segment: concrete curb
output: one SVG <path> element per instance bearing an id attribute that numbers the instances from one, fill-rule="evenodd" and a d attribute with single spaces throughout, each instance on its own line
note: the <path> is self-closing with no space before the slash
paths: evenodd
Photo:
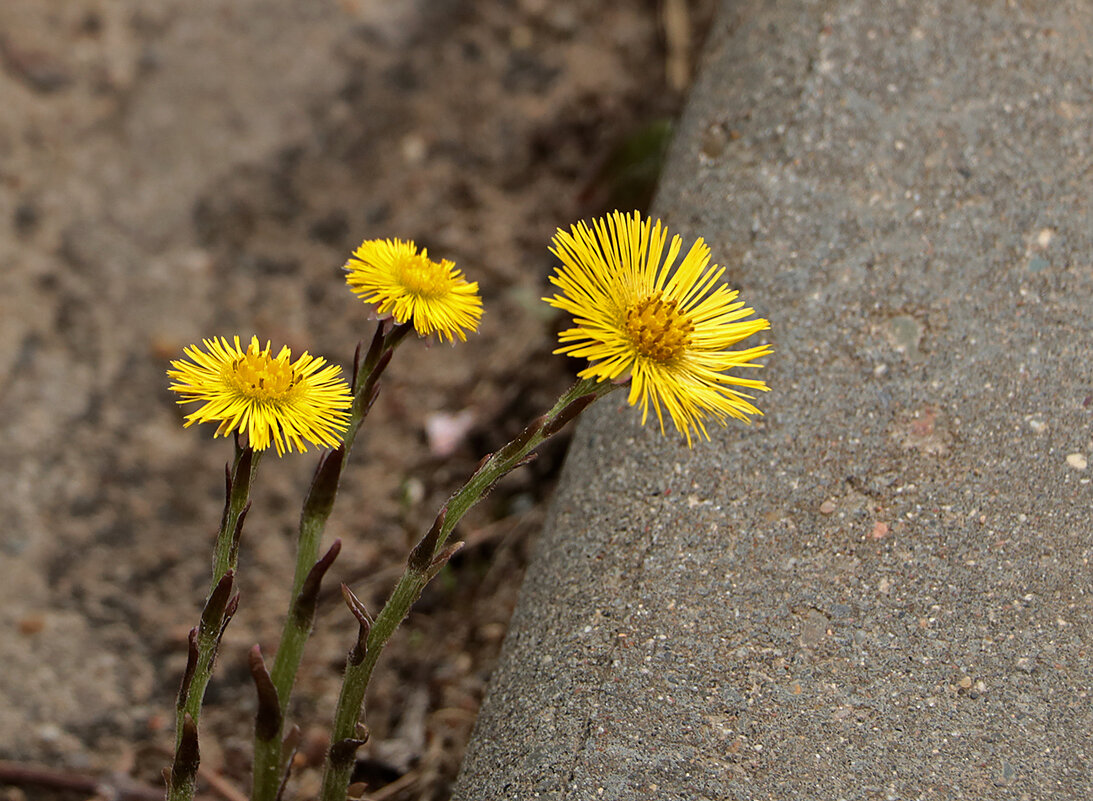
<path id="1" fill-rule="evenodd" d="M 752 430 L 735 425 L 693 451 L 647 427 L 613 395 L 583 419 L 454 795 L 455 799 L 1093 798 L 1093 602 L 1090 461 L 1093 457 L 1093 221 L 1089 199 L 1093 110 L 1093 5 L 1079 1 L 1009 5 L 969 2 L 727 2 L 676 143 L 656 208 L 674 232 L 708 239 L 729 280 L 774 325 L 764 420 Z"/>

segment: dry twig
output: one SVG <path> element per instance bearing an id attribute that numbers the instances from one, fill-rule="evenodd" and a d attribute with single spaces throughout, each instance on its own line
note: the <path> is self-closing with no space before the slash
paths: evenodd
<path id="1" fill-rule="evenodd" d="M 124 801 L 162 801 L 164 793 L 162 789 L 139 783 L 129 777 L 116 773 L 103 777 L 60 769 L 35 766 L 19 762 L 0 760 L 0 785 L 30 786 L 77 792 Z"/>

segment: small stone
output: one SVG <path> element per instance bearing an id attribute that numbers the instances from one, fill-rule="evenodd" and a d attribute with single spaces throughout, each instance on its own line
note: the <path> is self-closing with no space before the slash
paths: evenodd
<path id="1" fill-rule="evenodd" d="M 886 576 L 880 579 L 878 586 L 878 590 L 881 594 L 886 595 L 890 594 L 891 586 L 891 582 Z"/>
<path id="2" fill-rule="evenodd" d="M 62 735 L 62 731 L 60 727 L 55 724 L 49 723 L 39 726 L 35 733 L 40 741 L 44 743 L 53 743 L 59 740 Z"/>
<path id="3" fill-rule="evenodd" d="M 48 52 L 17 49 L 8 44 L 4 48 L 3 59 L 4 65 L 12 76 L 22 80 L 34 90 L 41 93 L 51 93 L 67 87 L 74 79 L 68 67 Z"/>
<path id="4" fill-rule="evenodd" d="M 1001 771 L 994 781 L 994 785 L 999 787 L 1011 784 L 1016 774 L 1014 767 L 1004 759 L 1001 764 Z"/>
<path id="5" fill-rule="evenodd" d="M 893 349 L 908 356 L 912 359 L 917 359 L 919 355 L 919 346 L 924 333 L 922 324 L 916 319 L 909 315 L 897 315 L 889 320 L 884 333 Z"/>
<path id="6" fill-rule="evenodd" d="M 1036 663 L 1034 658 L 1028 657 L 1022 657 L 1017 659 L 1016 664 L 1016 668 L 1023 673 L 1030 674 L 1034 672 L 1036 668 Z"/>
<path id="7" fill-rule="evenodd" d="M 954 439 L 951 422 L 941 409 L 927 404 L 917 409 L 900 415 L 892 431 L 892 436 L 898 440 L 903 448 L 917 450 L 924 454 L 934 456 L 947 456 Z"/>
<path id="8" fill-rule="evenodd" d="M 824 500 L 819 508 L 820 513 L 824 515 L 832 515 L 837 509 L 835 501 L 831 499 Z"/>
<path id="9" fill-rule="evenodd" d="M 42 631 L 45 627 L 46 620 L 42 615 L 36 614 L 32 614 L 21 619 L 18 624 L 18 628 L 20 633 L 25 636 L 33 635 Z"/>
<path id="10" fill-rule="evenodd" d="M 812 648 L 819 644 L 827 634 L 828 619 L 823 613 L 811 608 L 803 621 L 800 639 L 801 647 Z"/>
<path id="11" fill-rule="evenodd" d="M 425 420 L 425 432 L 431 455 L 440 458 L 445 458 L 452 455 L 464 441 L 476 423 L 475 416 L 471 410 L 466 409 L 456 413 L 438 412 L 430 414 Z"/>
<path id="12" fill-rule="evenodd" d="M 1087 467 L 1087 459 L 1082 453 L 1073 453 L 1066 456 L 1066 460 L 1067 464 L 1074 469 L 1079 470 L 1085 470 Z"/>
<path id="13" fill-rule="evenodd" d="M 424 138 L 418 134 L 410 134 L 402 138 L 400 145 L 401 153 L 404 160 L 409 166 L 419 166 L 425 161 L 427 154 L 427 144 Z"/>
<path id="14" fill-rule="evenodd" d="M 890 529 L 888 524 L 884 522 L 878 521 L 874 524 L 870 537 L 875 540 L 879 540 L 888 535 Z"/>
<path id="15" fill-rule="evenodd" d="M 1033 432 L 1037 434 L 1041 434 L 1045 432 L 1048 427 L 1046 422 L 1039 418 L 1032 418 L 1028 420 L 1028 425 Z"/>
<path id="16" fill-rule="evenodd" d="M 481 640 L 488 642 L 500 642 L 504 637 L 507 630 L 507 625 L 502 623 L 494 622 L 486 623 L 479 627 L 478 631 L 478 635 Z"/>
<path id="17" fill-rule="evenodd" d="M 958 683 L 958 687 L 962 690 L 967 690 L 971 689 L 973 685 L 973 679 L 969 676 L 965 676 L 960 679 Z"/>
<path id="18" fill-rule="evenodd" d="M 714 123 L 707 128 L 702 137 L 701 146 L 701 151 L 703 155 L 711 159 L 716 159 L 721 156 L 725 149 L 728 142 L 728 134 L 724 127 L 718 123 Z"/>

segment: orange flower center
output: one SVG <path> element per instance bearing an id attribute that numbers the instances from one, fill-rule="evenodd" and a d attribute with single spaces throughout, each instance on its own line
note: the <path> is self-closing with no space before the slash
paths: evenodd
<path id="1" fill-rule="evenodd" d="M 688 317 L 679 311 L 675 300 L 665 300 L 659 293 L 636 302 L 626 312 L 625 331 L 637 351 L 649 358 L 659 362 L 668 361 L 682 354 L 690 343 L 694 325 Z"/>
<path id="2" fill-rule="evenodd" d="M 233 361 L 231 378 L 234 385 L 242 394 L 249 398 L 259 400 L 281 400 L 297 384 L 297 377 L 286 353 L 284 358 L 271 358 L 269 350 L 261 351 L 252 343 L 245 355 Z"/>
<path id="3" fill-rule="evenodd" d="M 449 291 L 451 282 L 450 272 L 444 264 L 435 263 L 423 255 L 417 254 L 399 259 L 395 270 L 397 282 L 410 294 L 427 299 L 440 297 Z"/>

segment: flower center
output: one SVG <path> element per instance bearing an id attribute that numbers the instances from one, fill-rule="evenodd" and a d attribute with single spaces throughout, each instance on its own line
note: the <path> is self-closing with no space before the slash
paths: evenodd
<path id="1" fill-rule="evenodd" d="M 677 310 L 677 301 L 671 300 L 666 301 L 658 294 L 639 301 L 626 310 L 625 331 L 637 351 L 647 357 L 660 362 L 668 361 L 680 355 L 689 344 L 694 325 L 687 316 Z"/>
<path id="2" fill-rule="evenodd" d="M 281 400 L 297 384 L 297 377 L 287 357 L 280 359 L 271 358 L 269 351 L 259 351 L 252 343 L 245 355 L 235 360 L 232 365 L 232 379 L 237 389 L 249 398 L 259 400 Z"/>
<path id="3" fill-rule="evenodd" d="M 451 282 L 449 270 L 420 254 L 401 258 L 396 268 L 396 275 L 398 282 L 408 293 L 427 299 L 441 296 L 449 291 Z"/>

